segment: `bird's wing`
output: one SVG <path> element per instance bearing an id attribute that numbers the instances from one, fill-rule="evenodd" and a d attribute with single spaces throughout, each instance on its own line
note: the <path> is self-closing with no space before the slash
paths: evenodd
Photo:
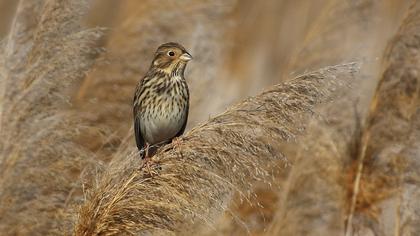
<path id="1" fill-rule="evenodd" d="M 186 111 L 186 117 L 184 122 L 180 130 L 176 135 L 175 137 L 177 137 L 181 136 L 184 132 L 187 124 L 189 111 L 189 104 L 187 104 Z"/>
<path id="2" fill-rule="evenodd" d="M 137 147 L 140 151 L 144 146 L 145 144 L 141 131 L 141 127 L 140 120 L 139 116 L 135 114 L 134 117 L 134 128 L 135 136 Z"/>
<path id="3" fill-rule="evenodd" d="M 133 108 L 134 124 L 134 128 L 136 143 L 139 150 L 140 150 L 144 147 L 145 143 L 144 139 L 141 132 L 141 126 L 139 113 L 139 109 L 140 105 L 137 100 L 138 100 L 141 87 L 142 80 L 138 85 L 136 89 L 136 90 L 133 102 Z"/>

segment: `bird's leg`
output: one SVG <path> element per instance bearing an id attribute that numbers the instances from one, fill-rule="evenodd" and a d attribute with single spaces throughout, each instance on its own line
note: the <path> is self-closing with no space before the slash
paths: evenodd
<path id="1" fill-rule="evenodd" d="M 145 158 L 143 159 L 148 159 L 149 157 L 149 149 L 150 145 L 147 143 L 146 142 L 145 153 Z"/>
<path id="2" fill-rule="evenodd" d="M 142 170 L 143 168 L 147 168 L 146 169 L 150 176 L 154 176 L 152 174 L 152 172 L 150 168 L 150 164 L 152 161 L 151 157 L 149 157 L 149 152 L 150 144 L 148 143 L 146 143 L 145 152 L 144 162 L 142 166 Z"/>

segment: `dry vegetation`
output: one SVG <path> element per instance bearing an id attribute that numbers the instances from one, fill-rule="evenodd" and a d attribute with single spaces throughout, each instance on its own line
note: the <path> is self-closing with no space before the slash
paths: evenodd
<path id="1" fill-rule="evenodd" d="M 420 75 L 420 4 L 415 1 L 377 0 L 342 1 L 338 0 L 260 1 L 242 0 L 206 1 L 124 0 L 120 1 L 46 0 L 0 0 L 0 116 L 0 235 L 315 235 L 420 235 Z M 192 94 L 189 130 L 176 145 L 171 144 L 161 149 L 155 157 L 152 178 L 143 170 L 135 148 L 131 127 L 131 99 L 136 82 L 145 71 L 156 46 L 165 41 L 178 41 L 185 45 L 195 58 L 186 71 Z"/>
<path id="2" fill-rule="evenodd" d="M 224 204 L 235 191 L 239 191 L 243 197 L 247 198 L 246 191 L 250 189 L 254 181 L 259 180 L 270 179 L 271 173 L 282 169 L 273 162 L 282 157 L 281 152 L 275 148 L 280 141 L 292 140 L 301 131 L 306 115 L 313 110 L 313 106 L 329 98 L 338 85 L 352 78 L 357 69 L 357 63 L 323 69 L 317 72 L 307 74 L 268 90 L 257 96 L 246 100 L 187 133 L 182 139 L 182 143 L 176 146 L 170 145 L 155 156 L 156 175 L 150 177 L 139 168 L 140 162 L 135 155 L 127 155 L 112 162 L 82 210 L 76 233 L 80 235 L 110 235 L 117 232 L 136 234 L 157 231 L 166 234 L 170 232 L 182 232 L 197 220 L 204 224 L 211 224 L 211 216 L 216 213 L 225 210 Z"/>
<path id="3" fill-rule="evenodd" d="M 1 135 L 0 186 L 0 231 L 5 235 L 37 234 L 42 235 L 49 233 L 58 234 L 71 226 L 69 215 L 77 214 L 70 208 L 82 198 L 73 196 L 73 192 L 81 192 L 80 172 L 84 166 L 93 161 L 93 154 L 76 143 L 78 133 L 90 128 L 83 126 L 78 115 L 69 111 L 70 104 L 66 98 L 67 89 L 73 81 L 81 79 L 92 64 L 94 55 L 99 52 L 92 47 L 101 33 L 97 30 L 81 30 L 79 26 L 80 20 L 85 9 L 85 3 L 78 1 L 20 1 L 11 31 L 5 42 L 1 68 L 2 83 L 1 88 Z"/>

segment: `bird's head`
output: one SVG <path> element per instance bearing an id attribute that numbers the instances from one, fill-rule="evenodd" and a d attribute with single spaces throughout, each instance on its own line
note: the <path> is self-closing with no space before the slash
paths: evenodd
<path id="1" fill-rule="evenodd" d="M 188 61 L 192 60 L 192 57 L 181 44 L 170 42 L 159 46 L 155 54 L 155 56 L 151 66 L 153 68 L 168 74 L 178 74 L 183 72 Z"/>

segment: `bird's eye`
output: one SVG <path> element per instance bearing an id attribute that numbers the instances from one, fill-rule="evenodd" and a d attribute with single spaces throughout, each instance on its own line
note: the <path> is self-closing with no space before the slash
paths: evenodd
<path id="1" fill-rule="evenodd" d="M 175 53 L 173 51 L 169 51 L 168 54 L 168 55 L 172 57 L 173 56 L 175 56 Z"/>

